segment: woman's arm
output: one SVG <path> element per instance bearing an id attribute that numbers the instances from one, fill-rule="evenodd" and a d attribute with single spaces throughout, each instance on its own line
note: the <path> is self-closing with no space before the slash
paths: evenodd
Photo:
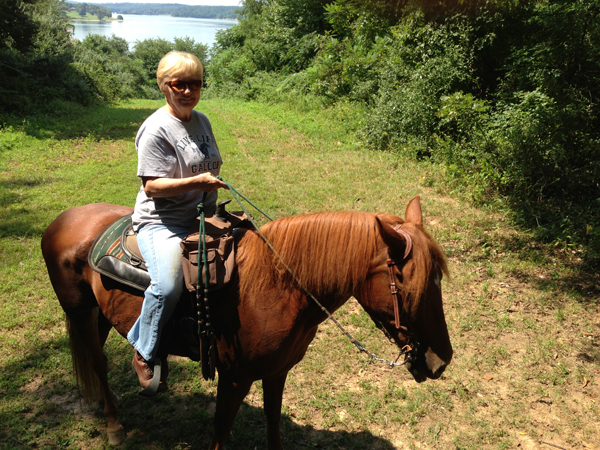
<path id="1" fill-rule="evenodd" d="M 157 198 L 164 197 L 169 197 L 197 189 L 207 192 L 211 192 L 220 188 L 228 189 L 227 185 L 218 179 L 209 172 L 204 173 L 193 177 L 185 178 L 142 177 L 145 194 L 149 197 L 153 197 Z"/>

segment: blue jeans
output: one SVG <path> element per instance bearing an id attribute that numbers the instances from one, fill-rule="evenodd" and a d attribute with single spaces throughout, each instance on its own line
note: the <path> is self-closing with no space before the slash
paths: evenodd
<path id="1" fill-rule="evenodd" d="M 156 357 L 162 330 L 170 318 L 181 296 L 184 286 L 180 242 L 188 233 L 189 227 L 158 224 L 150 224 L 142 227 L 137 233 L 138 245 L 146 263 L 151 279 L 151 284 L 145 291 L 141 314 L 127 335 L 128 340 L 146 361 L 151 361 Z"/>

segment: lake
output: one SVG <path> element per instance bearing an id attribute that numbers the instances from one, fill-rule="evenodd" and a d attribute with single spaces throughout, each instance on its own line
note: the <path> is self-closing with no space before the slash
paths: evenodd
<path id="1" fill-rule="evenodd" d="M 71 22 L 75 28 L 73 37 L 82 41 L 88 34 L 97 34 L 107 36 L 115 35 L 125 39 L 130 44 L 130 48 L 133 48 L 136 40 L 141 40 L 152 38 L 162 38 L 172 42 L 174 37 L 181 38 L 188 36 L 196 42 L 212 46 L 215 41 L 216 31 L 229 28 L 239 23 L 234 20 L 205 19 L 174 17 L 162 15 L 140 15 L 122 14 L 124 21 L 106 21 L 102 22 L 80 21 Z"/>

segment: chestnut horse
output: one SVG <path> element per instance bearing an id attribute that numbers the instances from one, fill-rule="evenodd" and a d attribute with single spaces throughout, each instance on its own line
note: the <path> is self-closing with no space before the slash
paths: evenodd
<path id="1" fill-rule="evenodd" d="M 289 370 L 301 360 L 326 315 L 304 289 L 298 286 L 298 281 L 331 313 L 354 296 L 372 319 L 380 323 L 400 348 L 410 343 L 414 348 L 407 368 L 417 382 L 439 378 L 453 356 L 442 304 L 441 278 L 447 271 L 444 256 L 433 240 L 423 229 L 420 200 L 416 196 L 407 207 L 404 220 L 394 215 L 363 213 L 326 213 L 282 218 L 260 228 L 282 258 L 276 257 L 256 231 L 247 231 L 238 242 L 237 259 L 238 269 L 233 281 L 225 288 L 211 311 L 217 346 L 218 385 L 212 449 L 222 449 L 240 406 L 255 380 L 262 380 L 267 428 L 268 450 L 283 449 L 279 428 L 284 385 Z M 66 210 L 45 230 L 41 245 L 51 282 L 66 315 L 75 372 L 84 396 L 88 399 L 101 396 L 104 401 L 109 441 L 116 445 L 124 440 L 124 431 L 117 418 L 117 410 L 107 380 L 107 360 L 102 349 L 112 326 L 125 337 L 141 310 L 142 294 L 96 273 L 88 265 L 87 258 L 92 241 L 107 225 L 131 212 L 131 208 L 105 204 L 91 204 Z M 395 315 L 391 283 L 398 285 L 399 314 Z M 288 273 L 285 264 L 294 272 L 296 279 Z"/>

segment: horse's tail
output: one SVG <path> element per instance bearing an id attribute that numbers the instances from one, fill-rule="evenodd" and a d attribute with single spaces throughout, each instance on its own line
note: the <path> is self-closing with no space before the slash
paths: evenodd
<path id="1" fill-rule="evenodd" d="M 78 314 L 77 317 L 70 317 L 67 313 L 66 318 L 66 327 L 68 332 L 74 372 L 79 387 L 83 397 L 88 404 L 102 398 L 101 384 L 95 370 L 95 362 L 92 355 L 97 354 L 91 347 L 101 347 L 98 325 L 99 307 L 88 308 L 83 314 Z"/>

